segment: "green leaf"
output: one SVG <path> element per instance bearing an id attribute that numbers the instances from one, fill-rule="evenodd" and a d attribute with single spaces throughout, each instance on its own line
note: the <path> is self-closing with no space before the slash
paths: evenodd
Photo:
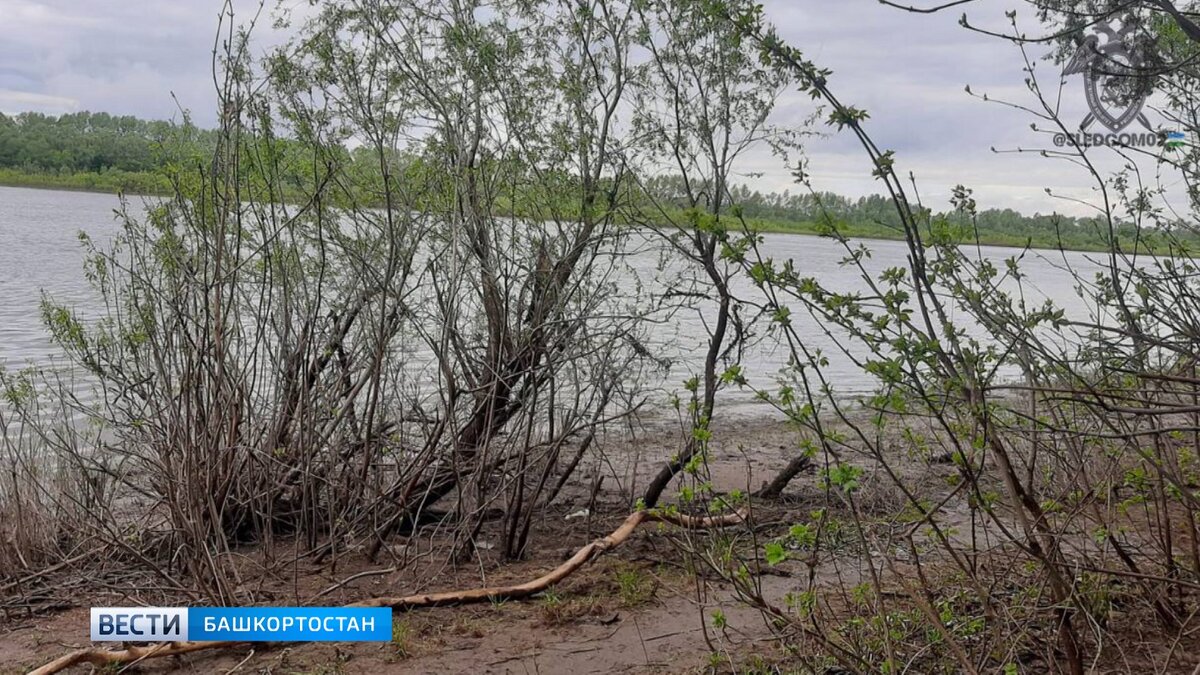
<path id="1" fill-rule="evenodd" d="M 788 558 L 788 554 L 781 543 L 777 542 L 771 542 L 765 545 L 765 555 L 768 565 L 775 566 L 783 562 Z"/>

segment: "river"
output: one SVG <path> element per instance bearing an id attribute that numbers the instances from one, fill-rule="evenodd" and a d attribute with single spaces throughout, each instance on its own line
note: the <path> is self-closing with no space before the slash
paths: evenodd
<path id="1" fill-rule="evenodd" d="M 11 370 L 24 367 L 53 368 L 64 366 L 61 352 L 51 343 L 42 324 L 39 305 L 44 294 L 75 309 L 83 317 L 98 316 L 100 308 L 83 272 L 83 252 L 78 233 L 85 232 L 97 242 L 105 242 L 116 230 L 117 197 L 104 194 L 0 187 L 0 365 Z M 767 234 L 761 250 L 778 260 L 791 258 L 802 275 L 815 277 L 824 285 L 846 292 L 864 288 L 856 271 L 841 264 L 846 252 L 833 240 L 803 235 Z M 1027 278 L 1025 289 L 1027 301 L 1036 302 L 1048 298 L 1066 308 L 1069 314 L 1084 317 L 1088 312 L 1075 293 L 1076 279 L 1065 269 L 1068 264 L 1079 270 L 1097 269 L 1096 254 L 1029 251 L 1020 267 Z M 804 311 L 793 311 L 793 320 L 809 346 L 822 349 L 830 361 L 827 373 L 840 395 L 862 393 L 871 389 L 874 381 L 838 352 L 820 325 Z M 664 385 L 676 387 L 699 362 L 699 351 L 686 343 L 704 334 L 701 321 L 694 314 L 678 316 L 678 324 L 657 330 L 671 332 L 656 343 L 674 344 L 676 364 Z M 756 384 L 768 385 L 787 360 L 787 354 L 764 341 L 748 353 L 743 368 Z M 906 248 L 901 241 L 871 241 L 872 256 L 866 265 L 873 270 L 906 266 Z M 1020 253 L 1019 249 L 987 247 L 982 252 L 1004 270 L 1003 259 Z M 739 293 L 758 293 L 751 285 L 742 283 Z M 650 259 L 638 267 L 654 267 Z M 744 404 L 749 397 L 734 396 Z"/>

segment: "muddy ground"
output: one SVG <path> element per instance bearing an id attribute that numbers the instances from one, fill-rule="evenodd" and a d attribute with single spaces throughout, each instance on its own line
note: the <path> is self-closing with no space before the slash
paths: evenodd
<path id="1" fill-rule="evenodd" d="M 391 643 L 261 645 L 144 661 L 126 671 L 150 673 L 729 673 L 792 672 L 797 663 L 758 611 L 738 599 L 733 589 L 702 566 L 690 566 L 679 529 L 646 523 L 624 544 L 575 573 L 549 592 L 524 600 L 396 612 Z M 524 561 L 505 561 L 499 550 L 494 523 L 484 528 L 465 555 L 449 556 L 454 540 L 436 531 L 394 538 L 374 564 L 356 549 L 340 553 L 333 563 L 315 564 L 299 542 L 278 542 L 269 562 L 263 549 L 245 549 L 242 579 L 260 605 L 337 605 L 370 598 L 501 585 L 532 580 L 559 565 L 581 547 L 617 528 L 660 463 L 680 449 L 680 425 L 660 418 L 633 433 L 611 429 L 559 499 L 533 526 L 532 549 Z M 0 598 L 0 673 L 21 673 L 87 644 L 90 606 L 187 605 L 154 578 L 86 577 L 64 573 L 53 581 L 6 589 Z M 855 607 L 855 588 L 868 579 L 866 561 L 888 559 L 892 577 L 883 582 L 889 611 L 919 613 L 904 589 L 919 572 L 902 546 L 883 552 L 848 540 L 827 547 L 809 569 L 797 556 L 778 565 L 761 564 L 762 596 L 774 604 L 805 588 L 812 573 L 815 587 L 833 591 L 821 613 L 835 626 L 880 618 L 871 604 Z M 1098 641 L 1087 644 L 1094 673 L 1142 672 L 1152 662 L 1158 672 L 1200 673 L 1200 618 L 1190 616 L 1177 631 L 1165 632 L 1146 608 L 1135 580 L 1111 586 L 1112 604 Z M 716 493 L 757 490 L 800 451 L 802 437 L 777 416 L 727 415 L 713 431 L 707 475 Z M 756 537 L 739 555 L 763 555 L 763 542 L 784 537 L 792 524 L 808 522 L 818 507 L 836 509 L 812 469 L 797 476 L 781 499 L 754 502 L 751 528 L 738 528 L 738 537 Z M 1036 582 L 1020 558 L 949 499 L 937 518 L 964 550 L 978 539 L 982 567 L 995 566 L 993 593 L 1019 595 Z M 1014 601 L 1005 609 L 1019 614 L 1010 625 L 1030 638 L 1013 640 L 1010 652 L 992 658 L 1011 659 L 1021 673 L 1055 672 L 1057 642 L 1044 610 Z M 856 495 L 857 514 L 885 531 L 908 530 L 904 498 L 871 460 L 849 457 L 864 469 Z M 912 458 L 901 442 L 885 441 L 891 470 L 914 493 L 935 503 L 951 493 L 956 470 L 949 460 Z M 899 637 L 912 660 L 906 672 L 956 672 L 948 652 L 917 663 L 934 643 L 923 620 L 908 620 Z M 971 596 L 954 590 L 962 578 L 939 578 L 936 554 L 920 570 L 925 590 L 951 603 Z M 795 634 L 788 637 L 791 648 L 803 649 Z M 965 619 L 979 610 L 960 606 Z M 811 655 L 826 651 L 810 642 Z M 678 480 L 667 495 L 679 494 Z"/>
<path id="2" fill-rule="evenodd" d="M 530 600 L 396 613 L 392 643 L 278 645 L 226 650 L 138 663 L 136 672 L 363 673 L 527 673 L 696 672 L 741 669 L 743 664 L 778 658 L 777 643 L 758 612 L 737 601 L 729 587 L 686 570 L 668 530 L 646 525 L 625 545 L 589 565 L 548 594 Z M 372 564 L 353 551 L 341 557 L 335 566 L 304 563 L 286 575 L 276 571 L 255 577 L 248 565 L 247 578 L 265 604 L 343 604 L 367 597 L 466 588 L 529 580 L 560 564 L 571 552 L 616 528 L 660 461 L 678 449 L 679 427 L 667 419 L 642 428 L 635 437 L 615 429 L 604 442 L 602 454 L 581 469 L 566 495 L 535 527 L 534 550 L 526 561 L 505 562 L 485 539 L 475 554 L 455 564 L 447 562 L 438 542 L 397 539 L 386 558 Z M 82 587 L 49 611 L 10 611 L 0 622 L 0 673 L 22 672 L 86 644 L 89 607 L 135 604 L 126 593 Z M 776 417 L 729 417 L 715 435 L 709 464 L 713 486 L 719 491 L 757 489 L 798 452 L 797 433 Z M 785 501 L 759 509 L 755 518 L 786 527 L 790 512 L 800 513 L 817 500 L 812 472 L 798 476 Z M 764 579 L 770 593 L 779 598 L 794 585 L 784 569 Z M 726 616 L 726 626 L 718 631 L 711 619 L 716 610 Z M 410 563 L 397 569 L 402 556 Z"/>

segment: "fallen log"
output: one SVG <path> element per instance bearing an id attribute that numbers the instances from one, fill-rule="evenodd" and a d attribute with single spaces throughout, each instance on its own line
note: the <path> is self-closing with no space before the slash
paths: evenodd
<path id="1" fill-rule="evenodd" d="M 546 574 L 521 584 L 405 596 L 371 598 L 344 606 L 405 609 L 468 604 L 497 600 L 514 600 L 526 598 L 549 589 L 606 552 L 624 543 L 642 523 L 661 522 L 689 529 L 709 529 L 729 526 L 744 522 L 749 515 L 743 510 L 720 516 L 700 517 L 654 511 L 639 511 L 630 514 L 618 528 L 608 535 L 593 541 L 577 551 L 572 557 Z M 143 647 L 131 646 L 121 650 L 99 649 L 81 649 L 62 656 L 32 671 L 29 675 L 49 675 L 77 665 L 88 664 L 99 667 L 130 664 L 153 658 L 184 655 L 195 652 L 221 649 L 248 644 L 243 642 L 225 641 L 221 642 L 186 642 L 164 643 Z"/>

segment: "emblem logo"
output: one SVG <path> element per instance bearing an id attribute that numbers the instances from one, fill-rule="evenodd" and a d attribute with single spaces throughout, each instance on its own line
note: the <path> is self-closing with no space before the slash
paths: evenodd
<path id="1" fill-rule="evenodd" d="M 1105 23 L 1095 25 L 1095 33 L 1085 38 L 1072 59 L 1063 70 L 1063 75 L 1083 74 L 1087 100 L 1090 112 L 1080 124 L 1080 130 L 1086 132 L 1093 123 L 1098 121 L 1112 133 L 1118 134 L 1136 120 L 1149 132 L 1155 131 L 1142 111 L 1150 92 L 1153 79 L 1150 75 L 1145 43 L 1133 38 L 1133 25 L 1126 25 L 1118 31 Z"/>

